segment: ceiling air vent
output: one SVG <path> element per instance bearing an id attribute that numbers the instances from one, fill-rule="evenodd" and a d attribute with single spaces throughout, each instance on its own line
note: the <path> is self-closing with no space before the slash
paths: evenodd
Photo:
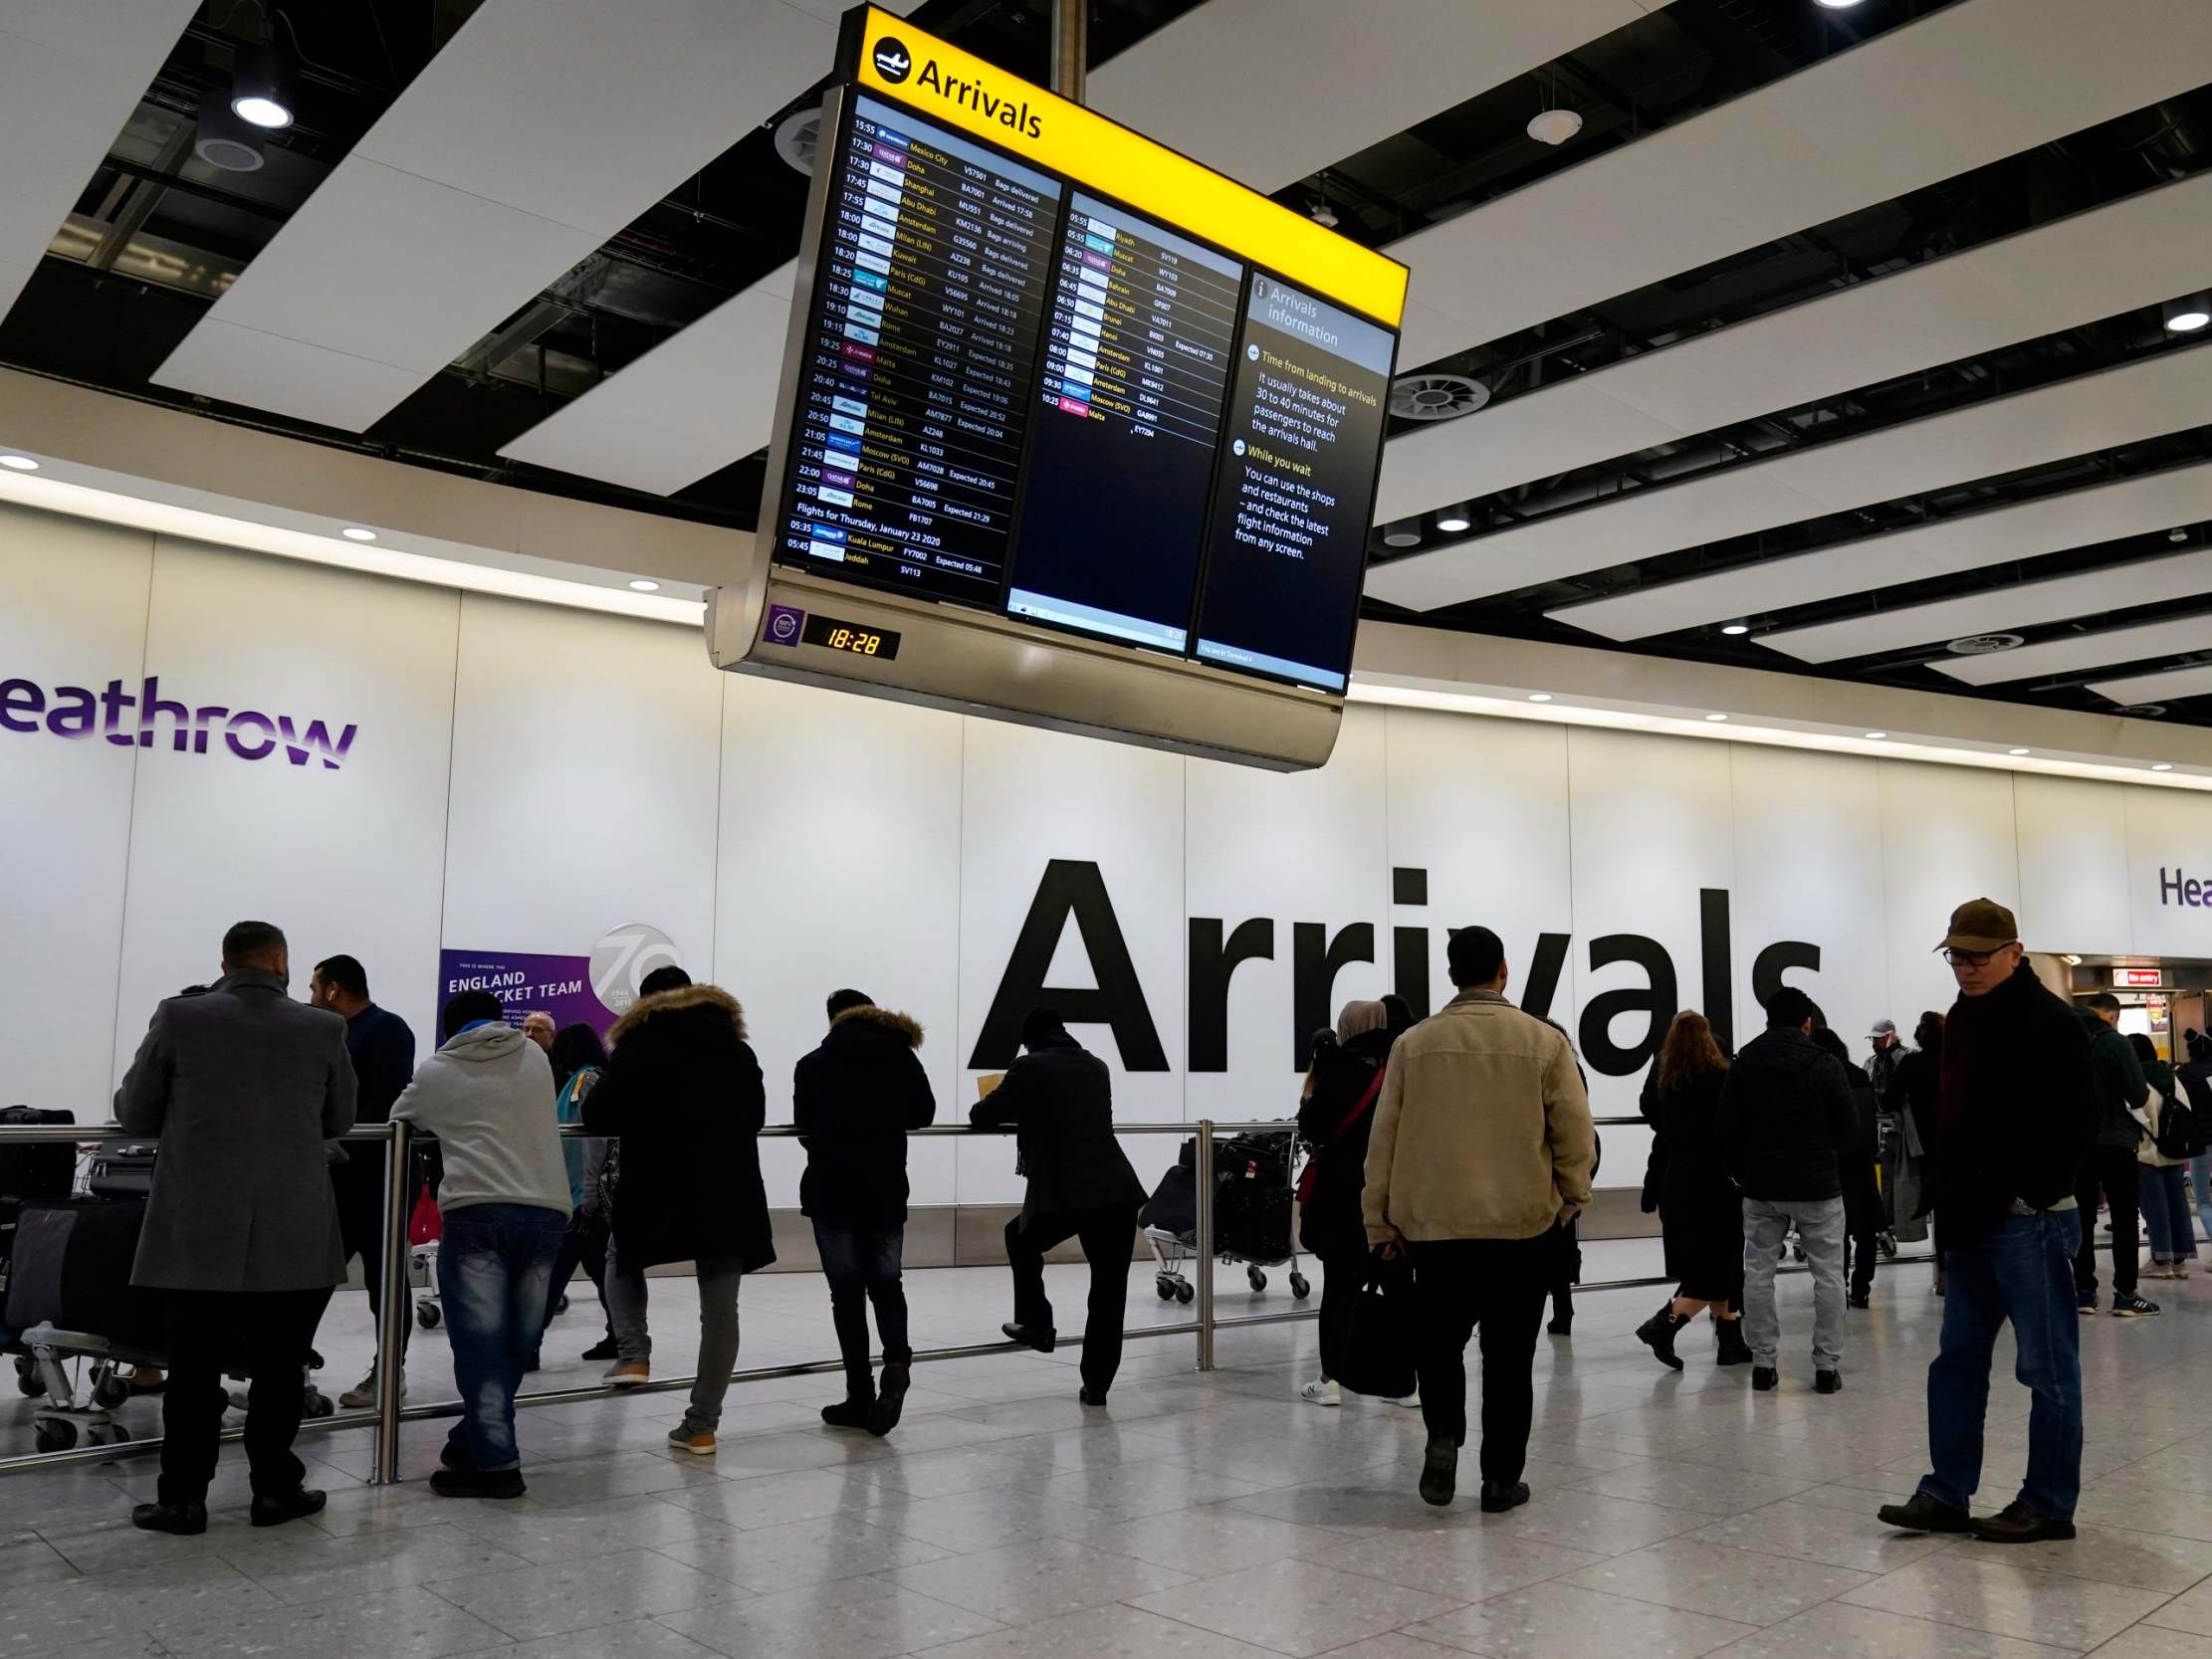
<path id="1" fill-rule="evenodd" d="M 1439 421 L 1457 418 L 1481 409 L 1489 400 L 1490 392 L 1482 382 L 1467 376 L 1438 373 L 1404 375 L 1393 382 L 1389 406 L 1392 417 L 1421 421 Z"/>
<path id="2" fill-rule="evenodd" d="M 2168 712 L 2166 705 L 2145 704 L 2125 708 L 2120 712 L 2125 716 L 2131 718 L 2154 719 L 2163 718 Z"/>
<path id="3" fill-rule="evenodd" d="M 1950 641 L 1946 648 L 1951 654 L 1963 656 L 1991 655 L 2018 648 L 2025 642 L 2023 636 L 2011 633 L 1990 633 L 1960 637 Z"/>
<path id="4" fill-rule="evenodd" d="M 816 106 L 799 109 L 785 116 L 776 126 L 774 138 L 774 149 L 784 162 L 800 173 L 809 176 L 813 173 L 820 142 L 821 110 Z"/>

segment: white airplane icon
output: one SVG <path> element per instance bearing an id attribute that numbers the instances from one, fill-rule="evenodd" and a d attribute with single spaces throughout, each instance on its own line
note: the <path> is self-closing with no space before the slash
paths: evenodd
<path id="1" fill-rule="evenodd" d="M 888 75 L 903 74 L 910 64 L 910 60 L 904 53 L 878 58 L 878 68 Z"/>

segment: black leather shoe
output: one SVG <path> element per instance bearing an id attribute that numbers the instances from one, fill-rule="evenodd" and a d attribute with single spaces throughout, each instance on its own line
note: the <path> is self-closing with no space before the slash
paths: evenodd
<path id="1" fill-rule="evenodd" d="M 207 1511 L 204 1503 L 157 1503 L 136 1504 L 131 1513 L 131 1524 L 138 1530 L 182 1536 L 199 1536 L 207 1530 Z"/>
<path id="2" fill-rule="evenodd" d="M 1031 1327 L 1009 1322 L 1001 1325 L 1001 1331 L 1009 1340 L 1029 1347 L 1041 1353 L 1051 1353 L 1055 1348 L 1056 1332 L 1053 1328 Z"/>
<path id="3" fill-rule="evenodd" d="M 844 1400 L 820 1408 L 820 1415 L 823 1423 L 835 1428 L 864 1429 L 869 1426 L 870 1417 L 877 1404 L 877 1397 L 872 1391 L 864 1394 L 849 1391 Z"/>
<path id="4" fill-rule="evenodd" d="M 1528 1503 L 1531 1496 L 1529 1487 L 1524 1483 L 1511 1483 L 1484 1481 L 1480 1489 L 1479 1508 L 1483 1513 L 1494 1514 L 1503 1513 Z"/>
<path id="5" fill-rule="evenodd" d="M 1754 1365 L 1752 1376 L 1752 1386 L 1755 1391 L 1772 1391 L 1778 1388 L 1779 1382 L 1778 1369 L 1771 1367 Z"/>
<path id="6" fill-rule="evenodd" d="M 1104 1407 L 1107 1402 L 1107 1396 L 1104 1390 L 1096 1390 L 1087 1385 L 1079 1387 L 1078 1402 L 1087 1407 Z"/>
<path id="7" fill-rule="evenodd" d="M 1931 1534 L 1961 1534 L 1967 1532 L 1972 1524 L 1969 1512 L 1942 1502 L 1923 1492 L 1917 1492 L 1904 1504 L 1884 1505 L 1878 1510 L 1878 1519 L 1885 1525 L 1907 1532 Z"/>
<path id="8" fill-rule="evenodd" d="M 1847 1297 L 1847 1307 L 1853 1310 L 1866 1311 L 1871 1310 L 1871 1296 L 1853 1295 Z"/>
<path id="9" fill-rule="evenodd" d="M 1843 1388 L 1843 1380 L 1840 1370 L 1832 1369 L 1823 1369 L 1816 1372 L 1815 1388 L 1817 1393 L 1827 1395 L 1841 1392 Z"/>
<path id="10" fill-rule="evenodd" d="M 1458 1446 L 1446 1436 L 1439 1435 L 1429 1438 L 1424 1468 L 1419 1485 L 1420 1495 L 1426 1503 L 1440 1507 L 1449 1505 L 1454 1497 Z"/>
<path id="11" fill-rule="evenodd" d="M 250 1522 L 256 1528 L 274 1527 L 323 1512 L 328 1498 L 323 1491 L 301 1487 L 289 1493 L 274 1497 L 255 1496 L 251 1503 Z"/>
<path id="12" fill-rule="evenodd" d="M 518 1468 L 487 1473 L 474 1470 L 441 1469 L 432 1473 L 429 1484 L 434 1494 L 445 1497 L 491 1499 L 521 1499 L 528 1489 Z"/>
<path id="13" fill-rule="evenodd" d="M 1998 1515 L 1973 1519 L 1970 1524 L 1973 1537 L 1982 1542 L 2021 1544 L 2048 1541 L 2071 1541 L 2077 1537 L 2073 1522 L 2055 1520 L 2042 1515 L 2023 1502 L 2017 1500 Z"/>

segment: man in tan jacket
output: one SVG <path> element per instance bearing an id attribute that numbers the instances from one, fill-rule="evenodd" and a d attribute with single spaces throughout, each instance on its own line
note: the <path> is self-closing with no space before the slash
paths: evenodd
<path id="1" fill-rule="evenodd" d="M 1479 1326 L 1483 1380 L 1480 1508 L 1490 1514 L 1512 1509 L 1530 1498 L 1522 1477 L 1533 1412 L 1532 1364 L 1548 1281 L 1550 1234 L 1589 1204 L 1596 1157 L 1595 1133 L 1583 1078 L 1567 1038 L 1558 1028 L 1513 1006 L 1503 995 L 1508 976 L 1502 941 L 1486 927 L 1454 932 L 1446 955 L 1457 997 L 1400 1039 L 1391 1056 L 1367 1157 L 1364 1207 L 1369 1243 L 1389 1259 L 1411 1256 L 1419 1327 L 1417 1363 L 1429 1439 L 1420 1495 L 1435 1506 L 1450 1503 L 1466 1424 L 1465 1348 Z"/>

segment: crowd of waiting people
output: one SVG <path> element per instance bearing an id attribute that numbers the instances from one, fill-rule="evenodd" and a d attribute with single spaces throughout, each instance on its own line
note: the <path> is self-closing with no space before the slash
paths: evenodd
<path id="1" fill-rule="evenodd" d="M 204 1531 L 229 1366 L 243 1353 L 251 1378 L 245 1437 L 257 1527 L 320 1510 L 292 1448 L 303 1410 L 298 1378 L 326 1305 L 357 1255 L 376 1311 L 382 1278 L 384 1144 L 338 1141 L 354 1125 L 400 1120 L 437 1138 L 438 1275 L 462 1408 L 430 1484 L 439 1495 L 502 1499 L 524 1494 L 513 1404 L 563 1288 L 580 1265 L 601 1293 L 610 1385 L 649 1382 L 648 1269 L 689 1263 L 699 1293 L 699 1363 L 673 1449 L 709 1456 L 739 1351 L 739 1285 L 776 1259 L 758 1147 L 767 1090 L 736 999 L 669 966 L 650 974 L 606 1038 L 464 990 L 440 1010 L 440 1045 L 417 1069 L 408 1027 L 370 998 L 364 969 L 347 955 L 317 964 L 307 1007 L 290 999 L 288 945 L 275 926 L 242 922 L 224 937 L 221 980 L 161 1003 L 115 1099 L 117 1122 L 161 1145 L 133 1282 L 166 1293 L 169 1373 L 158 1496 L 132 1516 L 147 1531 Z M 2084 1432 L 2077 1319 L 2099 1311 L 2095 1221 L 2101 1201 L 2113 1216 L 2113 1315 L 2138 1319 L 2160 1311 L 2137 1294 L 2137 1215 L 2149 1226 L 2152 1277 L 2185 1277 L 2195 1254 L 2188 1179 L 2211 1232 L 2202 1154 L 2176 1142 L 2192 1100 L 2212 1108 L 2212 1044 L 2199 1037 L 2177 1075 L 2143 1037 L 2118 1033 L 2115 998 L 2061 999 L 2029 967 L 2012 913 L 1985 899 L 1958 909 L 1941 946 L 1961 994 L 1948 1015 L 1923 1014 L 1911 1049 L 1882 1021 L 1861 1067 L 1805 991 L 1783 985 L 1764 999 L 1765 1029 L 1731 1057 L 1698 1011 L 1673 1017 L 1643 1094 L 1655 1141 L 1644 1203 L 1659 1212 L 1672 1297 L 1634 1333 L 1670 1369 L 1689 1322 L 1709 1313 L 1719 1366 L 1748 1365 L 1755 1392 L 1782 1385 L 1776 1272 L 1793 1236 L 1813 1274 L 1813 1390 L 1841 1392 L 1847 1308 L 1869 1307 L 1885 1204 L 1876 1175 L 1881 1102 L 1916 1165 L 1910 1216 L 1934 1216 L 1944 1330 L 1927 1385 L 1931 1470 L 1911 1499 L 1879 1512 L 1890 1526 L 2009 1542 L 2072 1538 Z M 1589 1205 L 1600 1152 L 1584 1077 L 1565 1030 L 1512 1004 L 1503 942 L 1475 926 L 1449 935 L 1450 1002 L 1421 1021 L 1397 998 L 1348 1004 L 1317 1046 L 1298 1118 L 1311 1157 L 1299 1225 L 1323 1267 L 1319 1375 L 1303 1397 L 1338 1404 L 1364 1289 L 1391 1281 L 1405 1296 L 1426 1447 L 1418 1491 L 1432 1505 L 1452 1502 L 1466 1426 L 1465 1348 L 1481 1351 L 1480 1509 L 1497 1514 L 1526 1503 L 1534 1354 L 1549 1297 L 1552 1335 L 1572 1334 L 1577 1216 Z M 913 1358 L 901 1279 L 908 1134 L 936 1118 L 916 1021 L 843 989 L 827 998 L 827 1033 L 792 1075 L 793 1124 L 807 1154 L 800 1195 L 829 1288 L 846 1391 L 820 1413 L 828 1426 L 886 1436 L 898 1425 Z M 972 1125 L 1015 1133 L 1026 1201 L 1004 1232 L 1014 1289 L 1007 1339 L 1050 1353 L 1058 1337 L 1041 1270 L 1046 1250 L 1076 1239 L 1092 1267 L 1078 1390 L 1084 1406 L 1104 1406 L 1119 1363 L 1128 1271 L 1144 1189 L 1114 1138 L 1109 1071 L 1042 1008 L 1023 1022 L 1020 1055 L 971 1111 Z M 2030 1395 L 2028 1478 L 2011 1506 L 1975 1518 L 1992 1349 L 2010 1321 Z M 374 1370 L 343 1403 L 375 1401 Z"/>

